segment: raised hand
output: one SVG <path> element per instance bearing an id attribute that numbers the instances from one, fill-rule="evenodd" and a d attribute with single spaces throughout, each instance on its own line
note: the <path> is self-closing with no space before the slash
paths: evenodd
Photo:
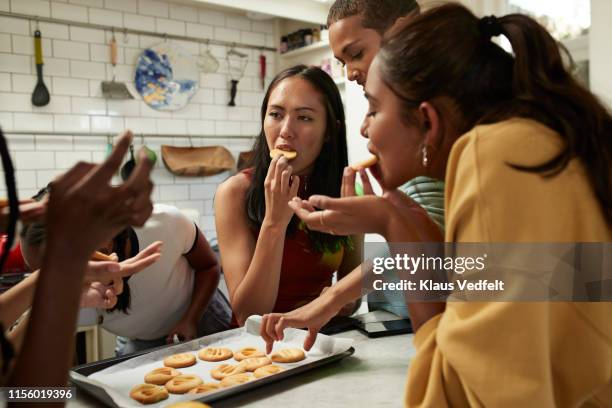
<path id="1" fill-rule="evenodd" d="M 277 156 L 271 161 L 266 178 L 264 182 L 266 208 L 266 212 L 263 223 L 282 227 L 286 228 L 290 221 L 293 215 L 293 211 L 287 206 L 288 201 L 297 196 L 299 185 L 299 177 L 291 175 L 293 170 L 284 156 Z"/>

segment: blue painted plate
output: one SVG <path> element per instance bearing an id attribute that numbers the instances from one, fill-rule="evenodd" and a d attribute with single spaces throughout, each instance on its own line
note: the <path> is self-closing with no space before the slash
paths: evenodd
<path id="1" fill-rule="evenodd" d="M 179 46 L 168 42 L 163 42 L 144 50 L 137 63 L 135 75 L 135 86 L 145 102 L 154 109 L 172 111 L 184 108 L 199 89 L 199 73 L 196 59 Z"/>

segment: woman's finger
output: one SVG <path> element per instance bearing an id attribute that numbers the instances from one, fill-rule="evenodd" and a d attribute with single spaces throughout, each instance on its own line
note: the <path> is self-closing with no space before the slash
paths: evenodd
<path id="1" fill-rule="evenodd" d="M 290 165 L 284 170 L 282 171 L 281 178 L 280 190 L 283 196 L 286 197 L 289 195 L 290 191 L 290 181 L 292 169 Z"/>
<path id="2" fill-rule="evenodd" d="M 271 161 L 270 166 L 269 164 L 268 171 L 266 177 L 264 181 L 264 185 L 268 184 L 270 186 L 275 176 L 276 166 L 276 164 L 279 158 L 279 156 L 275 156 Z"/>
<path id="3" fill-rule="evenodd" d="M 363 190 L 365 195 L 373 195 L 374 193 L 373 187 L 372 187 L 370 179 L 365 169 L 361 169 L 359 173 L 363 188 Z"/>
<path id="4" fill-rule="evenodd" d="M 104 295 L 104 306 L 107 310 L 115 306 L 117 302 L 117 295 L 113 289 L 109 288 L 110 289 L 107 289 Z"/>
<path id="5" fill-rule="evenodd" d="M 270 335 L 268 333 L 266 329 L 267 327 L 267 323 L 269 319 L 269 315 L 267 314 L 262 315 L 262 320 L 260 326 L 260 335 L 265 342 L 266 344 L 266 354 L 269 354 L 272 348 L 272 346 L 268 350 L 268 346 L 272 344 L 274 341 Z"/>
<path id="6" fill-rule="evenodd" d="M 310 351 L 316 340 L 317 335 L 318 333 L 318 329 L 314 328 L 308 328 L 308 333 L 304 341 L 303 346 L 306 351 Z"/>
<path id="7" fill-rule="evenodd" d="M 163 245 L 163 241 L 156 241 L 151 244 L 137 254 L 133 257 L 127 259 L 120 263 L 123 265 L 132 263 L 147 257 L 153 254 L 160 253 Z"/>
<path id="8" fill-rule="evenodd" d="M 356 173 L 351 167 L 347 166 L 344 170 L 341 191 L 341 197 L 348 197 L 356 195 L 355 188 Z"/>
<path id="9" fill-rule="evenodd" d="M 121 267 L 118 263 L 114 262 L 102 261 L 103 262 L 95 261 L 89 261 L 85 273 L 84 279 L 87 283 L 99 281 L 100 282 L 104 282 L 109 281 L 113 278 L 115 274 L 119 273 Z"/>
<path id="10" fill-rule="evenodd" d="M 76 184 L 81 182 L 82 179 L 96 166 L 91 163 L 79 162 L 73 166 L 73 167 L 63 174 L 54 179 L 49 185 L 50 195 L 61 195 Z"/>
<path id="11" fill-rule="evenodd" d="M 118 274 L 122 277 L 130 276 L 137 273 L 150 266 L 156 262 L 160 259 L 161 255 L 160 253 L 154 253 L 147 256 L 126 264 L 121 263 L 121 272 Z"/>
<path id="12" fill-rule="evenodd" d="M 282 191 L 282 175 L 283 171 L 287 168 L 288 164 L 287 160 L 282 155 L 276 162 L 276 166 L 274 177 L 272 180 L 272 187 L 275 191 L 280 192 Z"/>
<path id="13" fill-rule="evenodd" d="M 299 218 L 306 222 L 311 219 L 310 216 L 314 211 L 303 207 L 301 200 L 293 200 L 288 203 L 290 207 Z"/>
<path id="14" fill-rule="evenodd" d="M 119 167 L 120 167 L 124 157 L 133 139 L 133 133 L 127 129 L 119 138 L 115 144 L 111 153 L 107 159 L 101 164 L 97 166 L 91 173 L 86 176 L 85 182 L 93 186 L 98 187 L 102 185 L 107 185 Z M 139 164 L 142 164 L 142 159 Z"/>

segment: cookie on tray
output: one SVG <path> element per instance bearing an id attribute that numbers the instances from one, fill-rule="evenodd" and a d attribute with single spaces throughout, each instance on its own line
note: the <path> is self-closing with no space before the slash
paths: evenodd
<path id="1" fill-rule="evenodd" d="M 221 380 L 229 376 L 242 373 L 246 371 L 244 367 L 238 364 L 238 365 L 227 364 L 223 364 L 211 370 L 211 377 L 217 380 Z"/>
<path id="2" fill-rule="evenodd" d="M 177 376 L 181 374 L 181 372 L 173 368 L 169 367 L 162 367 L 153 370 L 146 374 L 144 378 L 144 382 L 150 384 L 161 385 L 165 385 L 168 381 Z"/>
<path id="3" fill-rule="evenodd" d="M 196 401 L 182 401 L 184 402 L 179 402 L 166 406 L 166 408 L 211 408 L 210 406 L 204 403 Z"/>
<path id="4" fill-rule="evenodd" d="M 232 386 L 241 384 L 254 380 L 253 374 L 251 373 L 242 373 L 226 377 L 222 380 L 221 381 L 220 385 L 223 387 L 230 387 Z"/>
<path id="5" fill-rule="evenodd" d="M 261 367 L 268 365 L 272 363 L 270 359 L 267 357 L 252 357 L 243 360 L 238 364 L 242 365 L 245 369 L 247 371 L 252 372 Z"/>
<path id="6" fill-rule="evenodd" d="M 305 355 L 304 351 L 298 348 L 290 348 L 286 349 L 282 349 L 275 352 L 270 357 L 273 362 L 280 363 L 292 363 L 301 361 L 305 359 Z"/>
<path id="7" fill-rule="evenodd" d="M 153 404 L 163 400 L 167 399 L 169 395 L 167 390 L 162 386 L 151 384 L 141 384 L 132 388 L 129 395 L 131 398 L 143 404 Z"/>
<path id="8" fill-rule="evenodd" d="M 184 374 L 173 378 L 165 384 L 166 389 L 171 393 L 176 394 L 183 394 L 203 383 L 202 379 L 196 375 L 190 374 Z"/>
<path id="9" fill-rule="evenodd" d="M 164 359 L 164 366 L 174 368 L 183 368 L 191 366 L 195 364 L 196 360 L 195 356 L 191 353 L 180 353 L 178 354 L 172 355 Z"/>
<path id="10" fill-rule="evenodd" d="M 203 383 L 192 389 L 187 392 L 190 394 L 201 394 L 211 392 L 216 390 L 221 389 L 221 388 L 220 384 L 216 383 Z"/>
<path id="11" fill-rule="evenodd" d="M 284 370 L 280 367 L 275 365 L 266 365 L 255 370 L 253 375 L 257 378 L 261 378 L 278 373 Z"/>
<path id="12" fill-rule="evenodd" d="M 223 348 L 210 347 L 201 349 L 198 353 L 198 357 L 204 361 L 215 362 L 222 361 L 232 358 L 233 354 L 232 350 L 228 348 Z"/>
<path id="13" fill-rule="evenodd" d="M 254 347 L 247 347 L 240 349 L 238 352 L 234 353 L 234 358 L 236 361 L 240 361 L 244 360 L 248 358 L 259 357 L 264 357 L 265 355 L 262 351 Z"/>

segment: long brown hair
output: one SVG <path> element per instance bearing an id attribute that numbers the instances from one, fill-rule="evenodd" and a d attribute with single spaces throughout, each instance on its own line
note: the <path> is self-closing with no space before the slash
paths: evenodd
<path id="1" fill-rule="evenodd" d="M 280 82 L 288 78 L 297 77 L 307 81 L 319 92 L 325 104 L 327 124 L 324 138 L 324 144 L 320 153 L 315 162 L 313 171 L 305 188 L 305 192 L 307 196 L 318 194 L 339 198 L 344 167 L 348 165 L 348 151 L 346 137 L 346 129 L 343 103 L 338 89 L 329 75 L 316 66 L 297 65 L 281 72 L 271 81 L 263 100 L 260 113 L 261 119 L 261 129 L 252 149 L 253 155 L 246 167 L 253 167 L 253 178 L 246 195 L 246 214 L 252 228 L 259 229 L 264 219 L 266 210 L 264 182 L 271 160 L 263 126 L 267 111 L 269 99 L 273 91 Z M 316 248 L 322 251 L 327 249 L 335 253 L 339 248 L 340 244 L 346 241 L 345 237 L 340 237 L 315 231 L 308 231 Z M 294 234 L 300 223 L 298 218 L 294 215 L 287 229 L 289 235 Z"/>
<path id="2" fill-rule="evenodd" d="M 466 8 L 455 4 L 448 4 L 430 10 L 414 18 L 385 41 L 378 56 L 383 80 L 402 101 L 402 107 L 408 121 L 416 107 L 423 101 L 431 101 L 437 97 L 450 97 L 456 106 L 463 122 L 458 130 L 463 133 L 478 124 L 499 122 L 514 117 L 529 118 L 540 122 L 558 132 L 564 143 L 564 148 L 558 155 L 547 162 L 534 167 L 512 166 L 517 169 L 552 176 L 562 171 L 572 158 L 580 158 L 608 222 L 612 224 L 612 117 L 602 103 L 590 92 L 578 83 L 565 66 L 559 46 L 546 30 L 530 17 L 519 14 L 511 14 L 500 18 L 490 17 L 479 19 Z M 491 41 L 491 36 L 504 34 L 511 41 L 513 56 Z"/>

